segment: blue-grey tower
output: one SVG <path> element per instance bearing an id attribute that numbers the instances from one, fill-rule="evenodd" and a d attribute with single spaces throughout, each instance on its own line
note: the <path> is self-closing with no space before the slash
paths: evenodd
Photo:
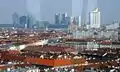
<path id="1" fill-rule="evenodd" d="M 81 20 L 82 24 L 86 24 L 87 19 L 86 21 L 87 15 L 88 4 L 88 0 L 84 0 L 82 1 L 83 3 L 82 14 L 81 13 L 82 21 Z"/>
<path id="2" fill-rule="evenodd" d="M 55 24 L 60 24 L 61 18 L 60 14 L 58 13 L 59 14 L 55 14 Z"/>
<path id="3" fill-rule="evenodd" d="M 17 27 L 19 23 L 19 15 L 15 12 L 12 16 L 13 24 L 14 28 L 18 28 Z"/>
<path id="4" fill-rule="evenodd" d="M 63 13 L 62 15 L 61 13 L 61 24 L 67 24 L 67 13 Z"/>

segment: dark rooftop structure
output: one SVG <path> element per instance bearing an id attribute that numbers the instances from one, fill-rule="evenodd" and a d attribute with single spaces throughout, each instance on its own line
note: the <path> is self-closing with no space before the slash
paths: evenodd
<path id="1" fill-rule="evenodd" d="M 13 27 L 13 24 L 0 24 L 1 29 L 3 27 L 7 28 L 6 27 L 8 28 Z"/>
<path id="2" fill-rule="evenodd" d="M 50 28 L 68 28 L 68 25 L 56 24 L 51 24 L 47 27 Z"/>

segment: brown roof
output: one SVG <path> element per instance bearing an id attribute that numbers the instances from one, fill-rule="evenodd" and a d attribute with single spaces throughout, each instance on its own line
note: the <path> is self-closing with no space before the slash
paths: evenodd
<path id="1" fill-rule="evenodd" d="M 30 46 L 25 48 L 24 51 L 28 51 L 26 50 L 31 51 L 36 51 L 34 52 L 38 51 L 49 52 L 74 52 L 76 50 L 74 49 L 69 47 L 57 46 L 49 46 L 45 45 L 47 46 Z"/>

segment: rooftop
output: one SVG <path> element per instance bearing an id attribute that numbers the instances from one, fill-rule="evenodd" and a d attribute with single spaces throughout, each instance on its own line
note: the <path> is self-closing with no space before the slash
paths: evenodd
<path id="1" fill-rule="evenodd" d="M 101 10 L 99 8 L 95 8 L 92 12 L 99 12 Z"/>

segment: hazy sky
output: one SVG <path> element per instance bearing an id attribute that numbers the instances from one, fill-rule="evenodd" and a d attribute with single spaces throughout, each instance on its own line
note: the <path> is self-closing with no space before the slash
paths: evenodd
<path id="1" fill-rule="evenodd" d="M 120 0 L 99 0 L 99 6 L 101 10 L 101 18 L 103 23 L 110 23 L 114 20 L 116 20 L 120 21 Z"/>
<path id="2" fill-rule="evenodd" d="M 72 0 L 72 14 L 73 16 L 77 16 L 82 14 L 83 6 L 83 0 Z"/>
<path id="3" fill-rule="evenodd" d="M 26 3 L 25 5 L 25 0 L 0 0 L 0 24 L 3 23 L 3 24 L 6 23 L 4 24 L 8 23 L 6 24 L 12 23 L 12 15 L 15 11 L 16 12 L 21 15 L 24 15 L 22 14 L 26 13 L 26 7 L 25 9 Z"/>
<path id="4" fill-rule="evenodd" d="M 53 22 L 54 20 L 53 21 L 55 13 L 62 13 L 67 12 L 69 16 L 70 15 L 72 14 L 72 0 L 41 0 L 41 4 L 40 2 L 41 6 L 41 10 L 40 8 L 41 12 L 41 16 L 42 14 L 41 19 L 43 20 L 47 20 Z"/>
<path id="5" fill-rule="evenodd" d="M 67 12 L 69 16 L 70 15 L 73 15 L 78 16 L 76 15 L 81 15 L 83 9 L 82 8 L 83 0 L 0 0 L 0 23 L 4 23 L 2 24 L 8 23 L 6 24 L 12 23 L 12 15 L 15 11 L 16 12 L 20 15 L 25 15 L 23 14 L 29 13 L 33 15 L 37 20 L 49 20 L 47 21 L 53 22 L 54 20 L 54 14 L 57 13 L 62 13 Z M 120 0 L 98 0 L 98 3 L 98 4 L 96 2 L 97 0 L 88 0 L 89 4 L 88 2 L 88 7 L 87 12 L 92 10 L 97 4 L 99 8 L 100 6 L 101 14 L 102 23 L 111 23 L 112 21 L 116 19 L 120 21 L 120 7 L 119 9 L 120 5 Z"/>

